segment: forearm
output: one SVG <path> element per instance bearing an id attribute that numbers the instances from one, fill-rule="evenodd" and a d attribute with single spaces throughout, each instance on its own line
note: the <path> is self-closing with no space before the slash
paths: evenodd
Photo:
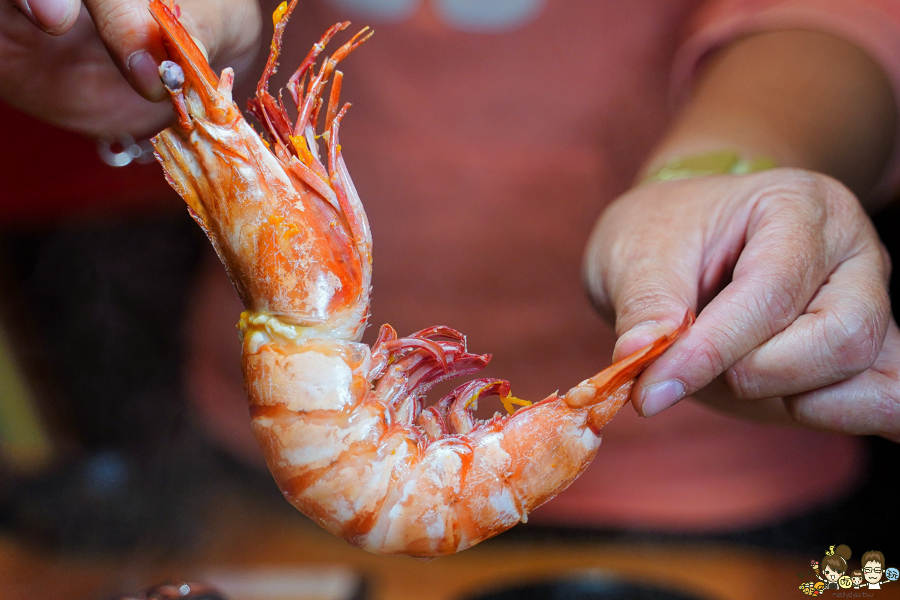
<path id="1" fill-rule="evenodd" d="M 642 172 L 642 177 L 656 171 L 670 159 L 724 149 L 733 150 L 747 158 L 763 155 L 773 158 L 778 165 L 802 168 L 825 173 L 842 181 L 864 200 L 882 175 L 895 141 L 898 115 L 890 84 L 879 66 L 863 50 L 830 34 L 801 30 L 787 30 L 763 33 L 740 39 L 717 52 L 706 64 L 693 89 L 691 98 L 677 116 L 670 131 L 650 156 Z"/>
<path id="2" fill-rule="evenodd" d="M 599 219 L 585 252 L 585 277 L 598 308 L 615 315 L 620 359 L 677 325 L 687 309 L 699 313 L 692 328 L 642 374 L 631 392 L 638 413 L 651 417 L 693 394 L 740 416 L 784 423 L 785 417 L 808 427 L 853 434 L 876 434 L 900 441 L 900 404 L 896 365 L 900 363 L 900 330 L 891 318 L 888 290 L 889 260 L 869 218 L 849 188 L 864 200 L 884 173 L 898 128 L 891 88 L 876 63 L 855 46 L 824 34 L 801 31 L 780 31 L 739 39 L 708 61 L 688 102 L 646 164 L 642 179 L 674 159 L 731 150 L 747 160 L 767 155 L 782 166 L 808 169 L 806 177 L 783 169 L 741 177 L 696 178 L 636 187 L 610 205 Z M 843 181 L 844 187 L 822 173 Z"/>

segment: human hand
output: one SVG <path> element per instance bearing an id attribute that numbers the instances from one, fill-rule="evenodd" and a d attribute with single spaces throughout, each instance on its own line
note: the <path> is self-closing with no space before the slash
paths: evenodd
<path id="1" fill-rule="evenodd" d="M 590 292 L 600 310 L 615 321 L 620 338 L 615 353 L 619 359 L 678 326 L 687 310 L 701 310 L 694 326 L 642 375 L 631 396 L 638 413 L 651 417 L 690 394 L 740 416 L 770 421 L 795 422 L 814 428 L 854 434 L 877 434 L 900 441 L 900 331 L 891 317 L 888 291 L 889 259 L 873 227 L 855 197 L 836 180 L 809 171 L 778 169 L 747 176 L 721 176 L 672 181 L 637 187 L 613 203 L 597 223 L 586 252 L 585 273 Z"/>
<path id="2" fill-rule="evenodd" d="M 0 100 L 50 123 L 97 137 L 153 133 L 173 118 L 169 104 L 151 104 L 167 97 L 157 72 L 158 64 L 167 57 L 156 26 L 149 12 L 146 0 L 71 0 L 9 0 L 13 4 L 0 3 Z M 211 62 L 234 67 L 236 72 L 255 57 L 261 29 L 259 10 L 256 0 L 181 0 L 182 21 L 209 54 Z"/>

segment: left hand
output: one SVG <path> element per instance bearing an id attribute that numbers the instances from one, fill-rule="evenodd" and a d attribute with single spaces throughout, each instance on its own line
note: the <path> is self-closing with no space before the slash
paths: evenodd
<path id="1" fill-rule="evenodd" d="M 54 125 L 96 137 L 116 137 L 123 134 L 142 135 L 155 133 L 170 122 L 173 116 L 168 97 L 159 80 L 158 65 L 166 56 L 157 26 L 149 12 L 147 0 L 0 0 L 0 101 Z M 183 22 L 209 54 L 211 62 L 234 67 L 237 74 L 257 56 L 261 19 L 257 0 L 180 0 Z"/>
<path id="2" fill-rule="evenodd" d="M 900 441 L 900 331 L 891 316 L 887 286 L 890 269 L 889 259 L 868 217 L 853 194 L 834 179 L 809 171 L 778 169 L 747 176 L 720 176 L 666 182 L 637 187 L 616 201 L 599 219 L 587 249 L 585 265 L 589 290 L 601 311 L 614 318 L 620 338 L 614 358 L 620 358 L 674 329 L 688 310 L 700 311 L 695 325 L 640 377 L 631 395 L 637 411 L 649 417 L 691 394 L 729 412 L 755 419 L 794 423 L 835 432 L 882 435 Z"/>

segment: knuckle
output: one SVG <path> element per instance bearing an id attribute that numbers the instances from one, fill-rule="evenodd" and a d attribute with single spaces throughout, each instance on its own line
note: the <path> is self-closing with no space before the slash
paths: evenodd
<path id="1" fill-rule="evenodd" d="M 770 173 L 768 182 L 758 193 L 759 205 L 768 212 L 776 212 L 785 225 L 794 227 L 799 224 L 803 229 L 797 233 L 822 237 L 828 224 L 864 223 L 868 221 L 857 197 L 841 182 L 827 175 L 800 169 L 777 169 Z M 851 232 L 841 231 L 845 235 Z"/>
<path id="2" fill-rule="evenodd" d="M 799 402 L 793 401 L 786 403 L 792 417 L 798 422 L 804 424 L 811 424 L 842 433 L 857 435 L 879 435 L 894 440 L 900 439 L 900 389 L 895 378 L 888 382 L 882 381 L 872 382 L 862 390 L 850 394 L 854 406 L 841 414 L 834 414 L 833 409 L 825 412 L 833 416 L 823 422 L 817 413 L 815 403 L 805 406 Z"/>
<path id="3" fill-rule="evenodd" d="M 725 371 L 724 376 L 725 381 L 731 393 L 737 398 L 743 400 L 754 400 L 761 399 L 768 396 L 761 389 L 759 380 L 746 365 L 742 360 L 730 368 Z"/>
<path id="4" fill-rule="evenodd" d="M 663 285 L 654 285 L 650 284 L 638 289 L 624 290 L 620 297 L 626 301 L 616 301 L 617 313 L 616 317 L 617 329 L 624 331 L 639 323 L 656 318 L 660 315 L 683 314 L 686 302 L 675 300 Z"/>
<path id="5" fill-rule="evenodd" d="M 780 277 L 772 281 L 759 282 L 761 293 L 752 297 L 756 300 L 756 305 L 752 310 L 758 317 L 765 317 L 765 321 L 770 330 L 765 333 L 770 336 L 788 326 L 802 309 L 806 299 L 800 295 L 804 292 L 801 287 Z"/>
<path id="6" fill-rule="evenodd" d="M 786 168 L 776 171 L 784 175 L 779 180 L 780 185 L 794 192 L 794 197 L 801 198 L 808 202 L 810 198 L 820 199 L 823 203 L 827 201 L 835 202 L 841 205 L 853 205 L 859 203 L 851 190 L 838 179 L 822 173 L 796 168 Z"/>
<path id="7" fill-rule="evenodd" d="M 830 313 L 822 321 L 822 336 L 823 344 L 822 353 L 830 359 L 835 379 L 843 379 L 865 371 L 874 363 L 880 351 L 883 336 L 876 317 L 870 314 L 866 315 L 854 311 L 842 314 Z"/>
<path id="8" fill-rule="evenodd" d="M 713 333 L 710 340 L 691 350 L 687 350 L 692 371 L 700 375 L 697 380 L 692 382 L 694 388 L 699 388 L 720 375 L 727 369 L 732 366 L 733 361 L 730 353 L 726 347 L 720 347 L 716 340 L 729 339 L 724 335 Z"/>
<path id="9" fill-rule="evenodd" d="M 640 318 L 660 305 L 661 296 L 658 289 L 641 289 L 625 295 L 628 299 L 627 303 L 623 306 L 620 312 L 620 317 L 627 320 L 631 320 L 635 318 Z"/>
<path id="10" fill-rule="evenodd" d="M 766 181 L 759 193 L 760 201 L 771 203 L 802 206 L 809 205 L 809 200 L 823 198 L 825 190 L 830 184 L 827 177 L 814 172 L 793 168 L 783 168 L 765 172 L 760 174 L 765 176 Z"/>
<path id="11" fill-rule="evenodd" d="M 124 39 L 130 36 L 145 23 L 144 16 L 140 4 L 126 0 L 121 0 L 114 2 L 106 2 L 99 5 L 97 10 L 91 13 L 99 33 L 104 40 L 115 39 Z"/>
<path id="12" fill-rule="evenodd" d="M 889 438 L 895 441 L 900 441 L 900 387 L 895 379 L 892 383 L 894 384 L 891 389 L 882 389 L 878 395 L 878 410 L 873 418 L 874 432 Z"/>
<path id="13" fill-rule="evenodd" d="M 745 338 L 749 335 L 759 344 L 788 327 L 802 311 L 808 301 L 801 286 L 793 285 L 777 274 L 764 273 L 747 278 L 741 294 L 727 300 L 726 310 L 731 326 L 726 333 Z"/>

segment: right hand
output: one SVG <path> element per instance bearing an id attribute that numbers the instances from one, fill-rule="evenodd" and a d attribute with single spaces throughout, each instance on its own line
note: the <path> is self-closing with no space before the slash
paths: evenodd
<path id="1" fill-rule="evenodd" d="M 149 12 L 147 0 L 77 0 L 8 0 L 12 5 L 0 2 L 0 101 L 55 125 L 97 137 L 154 133 L 173 118 L 169 104 L 151 104 L 167 98 L 159 79 L 156 67 L 166 56 L 156 25 Z M 208 52 L 211 63 L 234 67 L 237 73 L 256 56 L 261 29 L 260 12 L 256 0 L 181 0 L 182 22 Z"/>
<path id="2" fill-rule="evenodd" d="M 696 323 L 640 376 L 631 395 L 638 413 L 651 417 L 691 394 L 720 410 L 749 419 L 801 425 L 826 431 L 900 439 L 900 330 L 892 317 L 888 286 L 891 261 L 857 198 L 839 182 L 818 173 L 796 169 L 775 169 L 750 175 L 706 177 L 639 185 L 611 205 L 599 219 L 586 252 L 586 278 L 598 309 L 614 318 L 619 338 L 613 360 L 620 359 L 674 329 L 689 309 L 698 314 Z"/>

